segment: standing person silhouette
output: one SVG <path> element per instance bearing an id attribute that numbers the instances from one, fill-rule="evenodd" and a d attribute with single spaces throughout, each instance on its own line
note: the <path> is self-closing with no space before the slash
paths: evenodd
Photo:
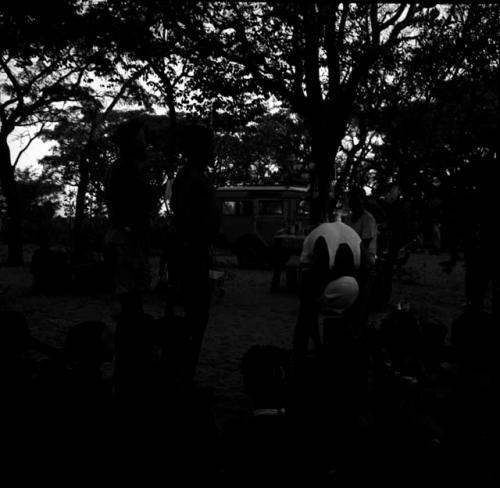
<path id="1" fill-rule="evenodd" d="M 345 224 L 355 230 L 361 239 L 361 245 L 366 256 L 366 265 L 360 278 L 360 294 L 358 300 L 359 322 L 362 327 L 367 323 L 371 303 L 373 288 L 376 279 L 377 269 L 377 236 L 378 232 L 376 218 L 365 208 L 366 200 L 366 194 L 364 189 L 354 187 L 349 192 L 348 199 L 348 203 L 350 211 L 345 220 Z"/>
<path id="2" fill-rule="evenodd" d="M 213 134 L 210 128 L 198 125 L 193 125 L 182 128 L 177 139 L 180 152 L 186 159 L 186 164 L 178 171 L 173 184 L 170 204 L 173 214 L 173 223 L 176 235 L 176 258 L 169 266 L 180 285 L 185 317 L 185 348 L 183 362 L 183 378 L 186 387 L 193 386 L 204 334 L 209 319 L 210 293 L 209 271 L 211 262 L 210 249 L 218 234 L 220 223 L 220 216 L 215 195 L 215 189 L 206 173 L 207 167 L 213 163 Z"/>
<path id="3" fill-rule="evenodd" d="M 385 310 L 389 305 L 392 293 L 392 285 L 394 270 L 398 260 L 401 264 L 400 252 L 410 241 L 411 234 L 409 226 L 409 216 L 407 208 L 402 197 L 401 189 L 398 183 L 392 182 L 388 188 L 384 196 L 378 200 L 378 204 L 382 208 L 384 215 L 384 220 L 380 223 L 377 246 L 377 254 L 379 258 L 380 267 L 382 292 L 381 296 L 382 300 L 381 306 L 381 310 Z"/>
<path id="4" fill-rule="evenodd" d="M 153 197 L 145 175 L 144 167 L 146 159 L 146 139 L 143 125 L 140 119 L 133 119 L 119 126 L 112 138 L 119 150 L 119 156 L 109 169 L 105 180 L 105 196 L 110 225 L 106 237 L 107 252 L 113 262 L 115 278 L 115 289 L 121 305 L 121 314 L 117 324 L 115 335 L 115 386 L 118 396 L 137 396 L 139 389 L 143 387 L 150 356 L 148 349 L 147 331 L 144 322 L 142 294 L 149 289 L 150 279 L 148 257 L 149 214 L 153 207 Z"/>
<path id="5" fill-rule="evenodd" d="M 377 223 L 373 215 L 365 209 L 366 194 L 364 190 L 360 188 L 354 188 L 349 191 L 348 203 L 350 211 L 345 220 L 345 223 L 356 231 L 362 240 L 362 244 L 367 252 L 367 257 L 370 264 L 375 264 L 377 252 Z"/>

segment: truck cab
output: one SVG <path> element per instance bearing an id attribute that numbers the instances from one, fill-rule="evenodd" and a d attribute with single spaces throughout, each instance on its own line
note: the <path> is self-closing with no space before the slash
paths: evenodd
<path id="1" fill-rule="evenodd" d="M 304 201 L 307 195 L 307 188 L 290 186 L 230 186 L 216 188 L 216 195 L 222 219 L 218 245 L 222 247 L 229 247 L 236 254 L 239 264 L 244 267 L 253 267 L 263 265 L 270 262 L 274 237 L 279 231 L 291 233 L 300 231 L 307 224 L 309 213 Z"/>

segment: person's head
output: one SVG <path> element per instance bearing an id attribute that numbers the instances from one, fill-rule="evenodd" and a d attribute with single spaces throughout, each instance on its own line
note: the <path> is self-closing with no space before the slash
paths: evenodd
<path id="1" fill-rule="evenodd" d="M 359 214 L 363 211 L 366 197 L 366 193 L 363 189 L 358 187 L 354 187 L 349 191 L 348 198 L 348 202 L 350 210 L 355 214 Z"/>
<path id="2" fill-rule="evenodd" d="M 356 302 L 359 294 L 359 286 L 357 280 L 351 276 L 341 276 L 341 277 L 327 284 L 320 298 L 322 313 L 334 316 L 340 316 Z"/>
<path id="3" fill-rule="evenodd" d="M 194 124 L 183 126 L 178 128 L 176 138 L 179 150 L 187 159 L 189 165 L 202 169 L 213 164 L 214 154 L 214 136 L 211 128 L 201 125 Z"/>
<path id="4" fill-rule="evenodd" d="M 388 188 L 386 193 L 385 194 L 385 201 L 389 203 L 393 203 L 397 201 L 401 195 L 401 191 L 400 187 L 398 183 L 392 183 Z"/>
<path id="5" fill-rule="evenodd" d="M 111 139 L 118 147 L 122 156 L 127 156 L 138 161 L 144 161 L 146 158 L 146 145 L 147 147 L 146 135 L 143 122 L 140 118 L 134 118 L 119 125 L 112 136 Z"/>
<path id="6" fill-rule="evenodd" d="M 276 346 L 268 345 L 254 345 L 244 354 L 241 366 L 245 390 L 252 399 L 256 408 L 280 408 L 284 406 L 286 399 L 290 369 L 290 354 L 284 349 Z"/>

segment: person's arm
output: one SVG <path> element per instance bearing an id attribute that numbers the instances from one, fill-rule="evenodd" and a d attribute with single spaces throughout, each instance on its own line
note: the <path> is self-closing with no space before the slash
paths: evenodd
<path id="1" fill-rule="evenodd" d="M 367 263 L 372 266 L 375 264 L 377 256 L 376 255 L 376 242 L 378 231 L 376 220 L 373 216 L 365 214 L 366 216 L 362 228 L 360 236 L 362 240 L 362 247 L 366 250 L 366 255 Z"/>
<path id="2" fill-rule="evenodd" d="M 200 210 L 202 214 L 203 229 L 205 237 L 208 238 L 210 245 L 214 242 L 220 230 L 221 218 L 220 211 L 216 197 L 215 189 L 208 177 L 204 177 L 200 183 L 200 194 L 201 198 L 200 201 L 201 205 Z"/>
<path id="3" fill-rule="evenodd" d="M 314 245 L 311 263 L 307 265 L 302 265 L 301 274 L 301 288 L 300 292 L 301 302 L 298 322 L 303 321 L 300 325 L 304 330 L 304 334 L 307 334 L 307 343 L 309 336 L 312 340 L 315 348 L 318 352 L 321 347 L 321 342 L 318 319 L 319 311 L 319 299 L 329 279 L 329 254 L 326 242 L 323 237 L 319 237 Z"/>

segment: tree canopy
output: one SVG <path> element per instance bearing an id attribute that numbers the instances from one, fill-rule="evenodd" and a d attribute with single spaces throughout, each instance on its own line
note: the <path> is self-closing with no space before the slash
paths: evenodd
<path id="1" fill-rule="evenodd" d="M 347 185 L 371 185 L 375 191 L 389 181 L 405 182 L 408 190 L 435 175 L 446 175 L 498 149 L 498 91 L 500 8 L 497 4 L 397 4 L 309 2 L 213 2 L 141 0 L 110 0 L 95 2 L 59 0 L 48 9 L 34 1 L 0 6 L 0 179 L 8 205 L 9 239 L 13 262 L 20 257 L 20 210 L 16 186 L 15 161 L 11 160 L 7 137 L 16 127 L 35 126 L 34 135 L 57 139 L 59 144 L 43 163 L 66 185 L 75 187 L 76 231 L 87 214 L 99 213 L 103 172 L 114 156 L 105 136 L 118 121 L 133 113 L 166 114 L 168 118 L 161 157 L 171 178 L 178 162 L 175 140 L 177 120 L 191 120 L 210 125 L 216 134 L 218 153 L 212 175 L 218 183 L 287 182 L 310 184 L 311 196 L 319 199 L 320 219 L 325 219 L 334 180 L 338 196 Z"/>

